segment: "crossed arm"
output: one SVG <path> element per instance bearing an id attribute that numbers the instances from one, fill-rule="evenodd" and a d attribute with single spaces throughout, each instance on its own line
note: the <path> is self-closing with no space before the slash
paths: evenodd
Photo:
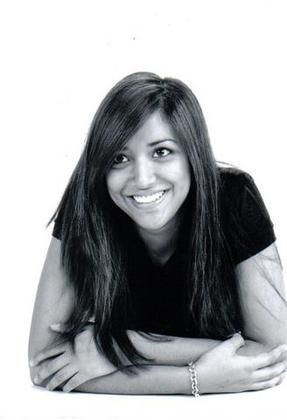
<path id="1" fill-rule="evenodd" d="M 276 291 L 282 289 L 283 282 L 280 268 L 275 255 L 275 244 L 264 250 L 264 268 L 272 273 L 273 285 L 262 281 L 262 273 L 256 269 L 258 255 L 237 266 L 237 273 L 240 283 L 240 290 L 246 327 L 242 334 L 249 338 L 245 342 L 240 336 L 236 336 L 222 343 L 215 340 L 172 337 L 169 341 L 157 342 L 149 340 L 133 331 L 128 332 L 132 341 L 139 351 L 153 360 L 152 364 L 136 367 L 137 375 L 127 375 L 126 370 L 116 370 L 96 348 L 88 329 L 75 339 L 75 352 L 66 344 L 62 346 L 53 346 L 56 333 L 51 330 L 50 324 L 65 321 L 72 307 L 73 295 L 60 265 L 60 242 L 53 237 L 42 274 L 36 300 L 32 323 L 29 347 L 29 359 L 36 363 L 31 368 L 31 377 L 34 383 L 54 389 L 60 386 L 66 391 L 75 390 L 85 392 L 139 394 L 190 394 L 190 386 L 186 365 L 192 360 L 197 360 L 200 393 L 219 392 L 237 392 L 252 389 L 262 389 L 280 383 L 283 371 L 287 368 L 287 362 L 284 347 L 275 348 L 286 341 L 286 303 L 278 297 Z M 233 378 L 232 384 L 229 377 Z"/>

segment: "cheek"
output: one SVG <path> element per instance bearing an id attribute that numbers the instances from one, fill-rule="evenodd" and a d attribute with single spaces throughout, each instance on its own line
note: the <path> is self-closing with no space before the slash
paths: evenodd
<path id="1" fill-rule="evenodd" d="M 107 175 L 106 182 L 108 192 L 110 196 L 111 196 L 120 192 L 122 188 L 123 184 L 123 181 L 121 175 L 113 172 Z"/>
<path id="2" fill-rule="evenodd" d="M 178 165 L 174 168 L 173 175 L 175 184 L 176 183 L 177 187 L 181 187 L 180 188 L 183 195 L 186 191 L 189 191 L 191 183 L 191 173 L 188 162 L 184 161 L 178 162 Z"/>

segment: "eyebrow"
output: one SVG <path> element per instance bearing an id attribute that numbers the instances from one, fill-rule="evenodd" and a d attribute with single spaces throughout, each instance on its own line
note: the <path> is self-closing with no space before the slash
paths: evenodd
<path id="1" fill-rule="evenodd" d="M 169 138 L 163 138 L 165 139 L 161 139 L 153 141 L 150 143 L 148 143 L 148 146 L 151 147 L 155 146 L 164 142 L 172 142 L 176 144 L 178 144 L 178 143 L 175 139 Z M 123 146 L 125 147 L 121 150 L 125 151 L 127 148 L 127 146 Z"/>
<path id="2" fill-rule="evenodd" d="M 177 144 L 178 143 L 175 139 L 169 138 L 165 138 L 167 139 L 162 139 L 156 140 L 150 143 L 147 143 L 149 144 L 147 145 L 152 147 L 163 142 L 172 142 Z"/>

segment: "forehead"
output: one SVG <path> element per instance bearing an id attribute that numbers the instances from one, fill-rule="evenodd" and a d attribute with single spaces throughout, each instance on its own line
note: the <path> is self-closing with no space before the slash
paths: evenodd
<path id="1" fill-rule="evenodd" d="M 158 111 L 156 111 L 147 118 L 143 124 L 129 140 L 124 147 L 133 147 L 139 144 L 143 144 L 143 145 L 162 140 L 176 140 L 174 133 L 170 125 L 165 117 Z"/>

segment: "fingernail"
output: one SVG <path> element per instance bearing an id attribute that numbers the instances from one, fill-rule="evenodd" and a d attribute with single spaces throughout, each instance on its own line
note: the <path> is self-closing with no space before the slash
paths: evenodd
<path id="1" fill-rule="evenodd" d="M 56 331 L 60 331 L 61 324 L 57 323 L 53 324 L 51 324 L 50 327 L 51 329 Z"/>
<path id="2" fill-rule="evenodd" d="M 36 363 L 35 362 L 34 360 L 30 360 L 29 362 L 29 366 L 32 367 L 34 367 Z"/>
<path id="3" fill-rule="evenodd" d="M 287 351 L 287 345 L 285 344 L 281 345 L 276 348 L 280 351 L 280 353 L 286 352 L 284 351 Z"/>

